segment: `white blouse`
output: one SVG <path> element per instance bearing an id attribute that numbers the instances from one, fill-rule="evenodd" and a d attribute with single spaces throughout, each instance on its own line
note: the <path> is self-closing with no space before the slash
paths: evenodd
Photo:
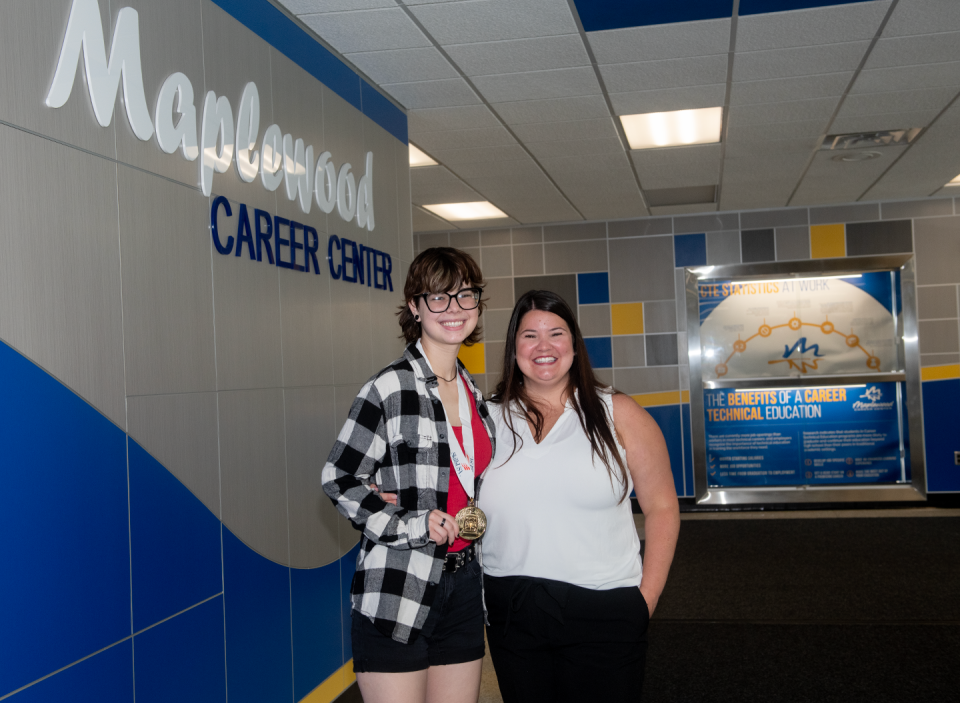
<path id="1" fill-rule="evenodd" d="M 613 479 L 602 461 L 592 454 L 591 446 L 570 403 L 540 445 L 535 442 L 524 417 L 514 414 L 515 428 L 520 435 L 513 457 L 514 438 L 497 404 L 488 405 L 497 427 L 496 452 L 484 476 L 479 503 L 489 522 L 481 543 L 484 573 L 494 577 L 520 575 L 547 578 L 599 590 L 640 585 L 642 573 L 640 546 L 629 499 L 619 502 L 623 485 Z M 612 419 L 613 415 L 612 393 L 600 393 Z M 628 494 L 634 487 L 628 473 Z"/>

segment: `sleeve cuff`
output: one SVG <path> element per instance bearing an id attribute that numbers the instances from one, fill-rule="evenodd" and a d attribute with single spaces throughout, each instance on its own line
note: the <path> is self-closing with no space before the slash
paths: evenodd
<path id="1" fill-rule="evenodd" d="M 408 521 L 407 526 L 409 541 L 412 547 L 420 547 L 425 545 L 429 540 L 428 518 L 431 511 L 427 511 Z"/>

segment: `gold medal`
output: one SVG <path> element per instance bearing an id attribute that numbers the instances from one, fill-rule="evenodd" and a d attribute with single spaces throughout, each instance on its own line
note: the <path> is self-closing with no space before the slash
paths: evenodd
<path id="1" fill-rule="evenodd" d="M 482 510 L 474 504 L 473 498 L 466 507 L 460 510 L 455 517 L 459 530 L 459 536 L 468 541 L 472 541 L 478 539 L 484 534 L 487 523 L 486 517 Z"/>

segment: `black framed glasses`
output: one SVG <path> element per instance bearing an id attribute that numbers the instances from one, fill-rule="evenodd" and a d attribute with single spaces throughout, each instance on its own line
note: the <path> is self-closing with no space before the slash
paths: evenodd
<path id="1" fill-rule="evenodd" d="M 449 309 L 452 299 L 455 297 L 459 306 L 462 310 L 471 310 L 478 307 L 481 297 L 482 289 L 478 288 L 465 288 L 453 295 L 446 293 L 427 293 L 416 296 L 423 299 L 428 309 L 434 313 L 441 313 L 445 312 Z"/>

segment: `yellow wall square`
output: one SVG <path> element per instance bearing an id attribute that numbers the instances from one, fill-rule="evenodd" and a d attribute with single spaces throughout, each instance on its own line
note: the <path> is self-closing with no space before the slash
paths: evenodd
<path id="1" fill-rule="evenodd" d="M 458 357 L 471 375 L 485 374 L 485 366 L 484 343 L 481 342 L 469 347 L 462 345 L 458 354 Z"/>
<path id="2" fill-rule="evenodd" d="M 810 227 L 811 255 L 813 259 L 841 257 L 846 256 L 845 237 L 845 226 L 841 224 L 834 224 L 830 225 L 816 225 Z"/>
<path id="3" fill-rule="evenodd" d="M 621 335 L 642 334 L 644 331 L 643 316 L 643 303 L 611 304 L 612 335 Z"/>

